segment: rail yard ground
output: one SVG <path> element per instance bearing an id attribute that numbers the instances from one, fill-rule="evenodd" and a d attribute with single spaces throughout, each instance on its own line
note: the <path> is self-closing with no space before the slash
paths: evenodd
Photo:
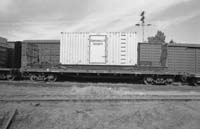
<path id="1" fill-rule="evenodd" d="M 4 129 L 8 122 L 12 118 L 8 128 L 13 129 L 103 129 L 131 129 L 129 128 L 139 129 L 199 129 L 200 125 L 200 87 L 195 87 L 178 85 L 174 86 L 151 86 L 134 84 L 118 83 L 114 84 L 108 83 L 88 83 L 66 82 L 60 82 L 52 83 L 20 81 L 12 82 L 8 82 L 0 81 L 0 127 Z M 12 114 L 16 109 L 16 113 L 13 117 Z"/>

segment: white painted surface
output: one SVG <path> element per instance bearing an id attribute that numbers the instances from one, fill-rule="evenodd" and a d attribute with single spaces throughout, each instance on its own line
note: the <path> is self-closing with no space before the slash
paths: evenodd
<path id="1" fill-rule="evenodd" d="M 104 41 L 90 41 L 90 64 L 105 64 L 106 62 L 106 50 L 105 52 L 106 48 L 106 42 Z"/>
<path id="2" fill-rule="evenodd" d="M 101 65 L 133 65 L 137 64 L 137 49 L 136 34 L 133 32 L 114 32 L 102 33 L 72 32 L 62 32 L 61 35 L 60 56 L 60 63 L 63 64 L 73 64 L 92 65 L 96 64 Z"/>

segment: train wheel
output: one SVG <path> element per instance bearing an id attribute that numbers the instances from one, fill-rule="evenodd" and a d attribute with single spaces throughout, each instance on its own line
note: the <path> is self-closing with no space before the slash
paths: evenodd
<path id="1" fill-rule="evenodd" d="M 167 78 L 169 79 L 166 79 L 165 84 L 166 85 L 170 85 L 175 81 L 171 78 Z"/>
<path id="2" fill-rule="evenodd" d="M 37 81 L 37 76 L 33 74 L 34 75 L 30 75 L 30 80 L 33 81 Z"/>
<path id="3" fill-rule="evenodd" d="M 11 74 L 7 74 L 6 79 L 10 81 L 13 81 L 15 78 L 15 76 Z"/>
<path id="4" fill-rule="evenodd" d="M 154 79 L 154 84 L 159 85 L 166 85 L 166 79 L 162 77 L 156 77 L 158 78 Z"/>
<path id="5" fill-rule="evenodd" d="M 190 85 L 194 86 L 198 86 L 197 79 L 193 78 L 191 78 L 189 82 L 190 84 Z"/>
<path id="6" fill-rule="evenodd" d="M 6 74 L 0 74 L 0 80 L 6 80 L 7 78 L 6 79 Z"/>
<path id="7" fill-rule="evenodd" d="M 148 85 L 152 85 L 153 83 L 153 78 L 151 77 L 145 77 L 144 80 L 144 84 Z"/>
<path id="8" fill-rule="evenodd" d="M 184 75 L 182 76 L 181 77 L 181 82 L 186 83 L 188 79 L 189 78 L 185 75 Z"/>
<path id="9" fill-rule="evenodd" d="M 47 77 L 47 81 L 51 82 L 55 82 L 57 80 L 57 76 L 54 74 L 49 75 Z"/>

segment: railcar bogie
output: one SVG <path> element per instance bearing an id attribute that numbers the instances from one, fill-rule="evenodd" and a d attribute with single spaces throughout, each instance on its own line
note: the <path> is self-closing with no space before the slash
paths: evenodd
<path id="1" fill-rule="evenodd" d="M 194 86 L 199 86 L 200 82 L 200 78 L 193 77 L 189 77 L 191 78 L 188 78 L 187 83 L 188 81 L 189 85 Z"/>
<path id="2" fill-rule="evenodd" d="M 167 85 L 172 84 L 175 80 L 175 76 L 173 75 L 159 74 L 158 76 L 155 72 L 154 74 L 146 75 L 143 77 L 143 80 L 144 84 L 149 85 Z"/>
<path id="3" fill-rule="evenodd" d="M 23 78 L 29 79 L 31 81 L 40 81 L 51 82 L 55 82 L 57 79 L 57 74 L 53 73 L 49 73 L 39 72 L 23 72 Z"/>
<path id="4" fill-rule="evenodd" d="M 20 74 L 18 70 L 16 69 L 2 68 L 0 70 L 0 80 L 7 80 L 11 81 L 15 80 L 15 79 L 20 77 Z"/>

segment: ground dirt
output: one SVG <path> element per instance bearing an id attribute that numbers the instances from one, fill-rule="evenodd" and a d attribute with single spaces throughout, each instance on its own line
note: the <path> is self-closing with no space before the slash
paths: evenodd
<path id="1" fill-rule="evenodd" d="M 180 101 L 172 101 L 168 100 L 166 101 L 150 100 L 146 101 L 142 100 L 136 100 L 134 101 L 97 101 L 99 102 L 91 101 L 85 101 L 47 102 L 8 102 L 0 101 L 0 128 L 4 128 L 13 110 L 17 109 L 17 113 L 11 124 L 10 129 L 200 129 L 200 100 Z M 90 86 L 80 87 L 75 84 L 70 87 L 53 87 L 43 86 L 33 87 L 14 85 L 15 84 L 10 85 L 0 84 L 0 99 L 15 98 L 29 98 L 37 96 L 42 97 L 43 95 L 50 96 L 62 96 L 69 95 L 82 96 L 87 95 L 94 96 L 110 96 L 115 95 L 119 96 L 136 94 L 141 96 L 150 95 L 157 95 L 158 97 L 161 95 L 178 95 L 182 94 L 183 96 L 189 94 L 200 96 L 199 90 L 197 91 L 193 88 L 187 88 L 190 90 L 178 90 L 179 86 L 176 90 L 165 87 L 166 91 L 161 88 L 150 90 L 152 87 L 146 89 L 142 87 L 141 88 L 119 87 L 104 87 L 88 85 Z"/>
<path id="2" fill-rule="evenodd" d="M 157 102 L 152 102 L 102 102 L 98 103 L 92 102 L 78 102 L 46 103 L 5 103 L 0 105 L 0 114 L 1 126 L 3 127 L 5 123 L 13 109 L 17 108 L 18 112 L 15 117 L 10 129 L 199 129 L 200 125 L 200 102 Z"/>

